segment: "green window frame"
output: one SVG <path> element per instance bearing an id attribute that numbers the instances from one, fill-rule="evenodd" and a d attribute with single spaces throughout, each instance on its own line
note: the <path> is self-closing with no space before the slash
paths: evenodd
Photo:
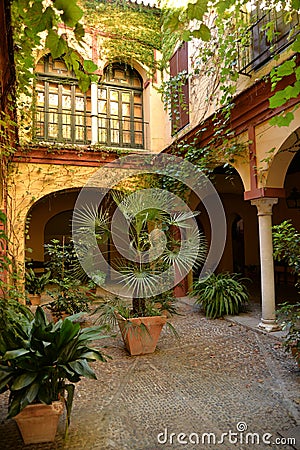
<path id="1" fill-rule="evenodd" d="M 81 144 L 85 144 L 91 142 L 91 99 L 90 90 L 86 93 L 82 93 L 79 88 L 77 80 L 73 73 L 67 69 L 62 60 L 54 60 L 49 56 L 45 56 L 38 64 L 36 69 L 35 102 L 34 135 L 36 139 L 48 142 L 62 142 Z"/>
<path id="2" fill-rule="evenodd" d="M 136 70 L 124 64 L 112 64 L 106 68 L 102 82 L 98 86 L 98 139 L 99 143 L 117 147 L 138 148 L 144 148 L 144 131 L 143 108 L 143 88 L 142 79 Z"/>

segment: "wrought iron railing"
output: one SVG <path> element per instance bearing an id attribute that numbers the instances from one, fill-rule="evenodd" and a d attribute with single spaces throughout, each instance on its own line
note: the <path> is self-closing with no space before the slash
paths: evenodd
<path id="1" fill-rule="evenodd" d="M 35 112 L 34 129 L 35 138 L 40 141 L 75 144 L 90 144 L 93 142 L 92 133 L 92 121 L 91 114 L 79 112 L 73 113 L 66 111 L 61 112 L 56 109 L 48 109 L 37 107 Z M 144 149 L 148 141 L 149 123 L 143 121 L 139 119 L 132 120 L 127 118 L 121 118 L 117 117 L 111 118 L 99 115 L 97 119 L 97 130 L 93 136 L 95 141 L 95 134 L 98 135 L 97 143 L 113 147 L 140 149 Z"/>
<path id="2" fill-rule="evenodd" d="M 285 12 L 283 11 L 276 12 L 275 10 L 269 11 L 265 13 L 261 10 L 257 10 L 256 19 L 248 28 L 249 38 L 249 44 L 245 46 L 239 45 L 239 52 L 238 65 L 240 74 L 249 75 L 253 71 L 258 69 L 269 61 L 277 54 L 281 52 L 291 45 L 299 31 L 299 15 L 295 13 L 292 16 L 292 20 L 285 22 L 284 17 Z M 274 36 L 271 43 L 267 38 L 266 25 L 269 21 L 274 21 L 275 27 Z"/>

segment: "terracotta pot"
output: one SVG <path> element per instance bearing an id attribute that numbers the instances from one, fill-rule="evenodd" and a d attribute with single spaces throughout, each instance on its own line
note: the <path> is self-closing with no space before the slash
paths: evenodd
<path id="1" fill-rule="evenodd" d="M 299 367 L 300 367 L 300 353 L 298 347 L 295 345 L 291 345 L 290 347 L 292 355 L 295 359 Z"/>
<path id="2" fill-rule="evenodd" d="M 61 319 L 63 320 L 69 316 L 71 315 L 65 312 L 60 312 L 62 313 L 52 313 L 53 322 L 55 323 L 59 320 Z"/>
<path id="3" fill-rule="evenodd" d="M 40 305 L 41 301 L 41 295 L 39 294 L 28 294 L 29 296 L 29 298 L 31 305 L 37 306 Z"/>
<path id="4" fill-rule="evenodd" d="M 43 404 L 33 404 L 27 406 L 16 416 L 14 418 L 18 426 L 25 444 L 48 442 L 53 442 L 55 439 L 59 418 L 63 411 L 64 403 L 60 401 L 56 401 L 49 405 Z"/>
<path id="5" fill-rule="evenodd" d="M 124 343 L 126 348 L 132 356 L 153 353 L 155 350 L 161 331 L 167 320 L 167 318 L 163 316 L 155 316 L 126 319 L 116 312 L 116 315 Z"/>

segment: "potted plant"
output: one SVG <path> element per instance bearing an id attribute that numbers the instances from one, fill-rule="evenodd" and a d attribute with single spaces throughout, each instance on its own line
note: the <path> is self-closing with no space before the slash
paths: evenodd
<path id="1" fill-rule="evenodd" d="M 0 343 L 0 393 L 9 390 L 8 418 L 14 418 L 20 429 L 25 444 L 51 441 L 55 439 L 56 429 L 59 417 L 65 405 L 67 414 L 67 431 L 70 420 L 75 384 L 80 381 L 81 377 L 96 379 L 96 375 L 89 365 L 89 362 L 98 360 L 106 361 L 104 355 L 98 350 L 89 346 L 91 341 L 102 338 L 102 326 L 81 329 L 78 323 L 74 323 L 74 316 L 64 321 L 60 320 L 55 324 L 48 321 L 42 308 L 38 306 L 33 320 L 24 316 L 22 321 L 18 321 L 18 331 L 16 335 L 12 322 L 6 326 L 6 333 Z"/>
<path id="2" fill-rule="evenodd" d="M 53 279 L 52 282 L 54 285 L 53 289 L 47 291 L 48 295 L 53 299 L 47 305 L 51 312 L 55 320 L 71 315 L 83 312 L 88 312 L 89 310 L 91 299 L 87 292 L 87 288 L 81 284 L 80 280 L 75 280 L 66 276 L 62 279 Z"/>
<path id="3" fill-rule="evenodd" d="M 114 222 L 110 224 L 113 237 L 115 242 L 119 243 L 120 257 L 110 264 L 116 264 L 114 272 L 116 281 L 122 284 L 132 298 L 131 306 L 123 297 L 112 299 L 104 300 L 98 309 L 103 320 L 114 321 L 113 316 L 119 325 L 125 346 L 131 355 L 138 355 L 154 352 L 162 328 L 168 322 L 165 314 L 166 306 L 159 308 L 164 293 L 176 284 L 176 273 L 184 273 L 187 266 L 202 262 L 207 252 L 203 241 L 199 251 L 200 234 L 197 226 L 192 227 L 191 222 L 195 223 L 194 217 L 197 213 L 189 212 L 177 212 L 168 194 L 160 190 L 150 189 L 145 191 L 137 190 L 128 194 L 120 191 L 113 191 L 112 197 L 117 207 L 118 215 L 114 214 Z M 80 249 L 85 238 L 95 235 L 95 223 L 99 224 L 99 220 L 104 214 L 96 208 L 94 212 L 90 206 L 77 212 L 78 227 L 73 234 L 75 246 Z M 179 233 L 174 233 L 174 228 L 179 229 L 186 237 L 179 242 L 177 238 Z M 103 221 L 102 230 L 107 229 L 108 224 L 106 216 Z M 76 246 L 76 240 L 81 244 Z"/>
<path id="4" fill-rule="evenodd" d="M 281 304 L 280 303 L 280 308 L 276 311 L 277 319 L 283 330 L 288 331 L 283 340 L 283 344 L 287 352 L 290 352 L 300 367 L 300 302 L 293 304 L 286 302 Z"/>
<path id="5" fill-rule="evenodd" d="M 51 274 L 50 270 L 38 276 L 31 267 L 25 273 L 25 288 L 29 295 L 29 299 L 32 305 L 39 305 L 41 301 L 41 295 L 50 280 Z"/>
<path id="6" fill-rule="evenodd" d="M 192 297 L 196 297 L 195 304 L 202 306 L 203 309 L 207 317 L 214 319 L 226 315 L 235 315 L 240 313 L 248 301 L 249 296 L 247 288 L 243 283 L 244 279 L 237 274 L 225 272 L 226 273 L 211 274 L 205 278 L 198 280 L 193 283 L 193 289 L 191 293 Z"/>

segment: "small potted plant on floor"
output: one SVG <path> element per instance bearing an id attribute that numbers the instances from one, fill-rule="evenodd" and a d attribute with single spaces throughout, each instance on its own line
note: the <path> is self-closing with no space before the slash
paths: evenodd
<path id="1" fill-rule="evenodd" d="M 41 295 L 50 280 L 51 274 L 50 270 L 40 275 L 36 274 L 32 268 L 29 268 L 25 273 L 25 288 L 28 293 L 30 301 L 32 305 L 39 305 L 41 301 Z"/>
<path id="2" fill-rule="evenodd" d="M 38 306 L 33 320 L 25 316 L 17 324 L 17 334 L 15 328 L 16 322 L 6 323 L 6 331 L 0 342 L 0 393 L 9 390 L 8 418 L 14 418 L 20 429 L 25 444 L 54 441 L 59 417 L 65 406 L 67 414 L 67 428 L 69 424 L 75 385 L 83 377 L 96 379 L 96 375 L 89 365 L 91 361 L 106 361 L 104 355 L 97 349 L 90 347 L 91 341 L 102 338 L 102 327 L 92 327 L 81 330 L 79 323 L 74 323 L 72 318 L 56 323 L 48 322 L 42 307 Z"/>
<path id="3" fill-rule="evenodd" d="M 82 285 L 80 281 L 72 279 L 66 276 L 62 279 L 52 279 L 53 286 L 52 289 L 47 291 L 47 294 L 53 299 L 46 305 L 53 315 L 54 321 L 71 315 L 89 311 L 91 299 L 87 292 L 89 289 Z"/>
<path id="4" fill-rule="evenodd" d="M 245 279 L 241 278 L 238 274 L 233 274 L 226 272 L 225 273 L 211 274 L 205 278 L 196 281 L 193 285 L 193 289 L 191 295 L 196 298 L 195 304 L 200 305 L 203 309 L 206 316 L 213 319 L 227 315 L 237 315 L 242 311 L 248 301 L 249 296 L 247 288 L 244 283 Z"/>

